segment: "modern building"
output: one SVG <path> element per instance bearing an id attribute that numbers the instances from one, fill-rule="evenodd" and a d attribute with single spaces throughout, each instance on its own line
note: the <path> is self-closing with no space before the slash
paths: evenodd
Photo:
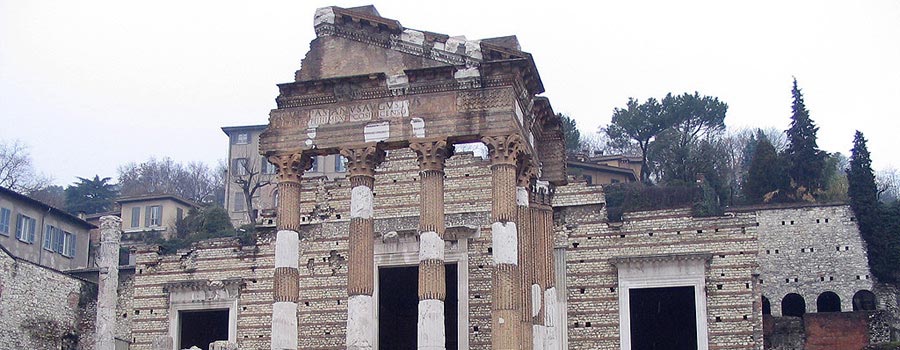
<path id="1" fill-rule="evenodd" d="M 89 251 L 89 232 L 94 226 L 74 215 L 3 187 L 0 187 L 0 244 L 11 254 L 18 258 L 58 270 L 80 269 L 87 267 Z"/>
<path id="2" fill-rule="evenodd" d="M 641 163 L 640 157 L 635 157 L 623 155 L 607 155 L 591 156 L 583 154 L 569 156 L 567 169 L 569 174 L 577 177 L 584 178 L 587 183 L 600 185 L 609 184 L 635 182 L 640 181 Z"/>
<path id="3" fill-rule="evenodd" d="M 122 244 L 145 242 L 156 238 L 167 239 L 175 236 L 179 224 L 191 209 L 198 208 L 197 204 L 175 195 L 145 195 L 147 196 L 124 197 L 116 200 L 121 209 L 119 214 L 122 220 L 123 231 Z"/>
<path id="4" fill-rule="evenodd" d="M 277 193 L 274 179 L 275 167 L 259 154 L 259 136 L 266 129 L 267 125 L 223 126 L 222 131 L 229 137 L 228 158 L 228 170 L 225 194 L 225 207 L 236 227 L 249 222 L 249 211 L 256 211 L 257 223 L 262 222 L 267 217 L 271 217 L 275 208 Z M 338 155 L 316 156 L 310 169 L 305 172 L 305 177 L 323 177 L 329 179 L 333 179 L 346 176 L 346 160 Z M 253 191 L 251 205 L 247 204 L 244 188 L 249 189 L 259 186 Z"/>

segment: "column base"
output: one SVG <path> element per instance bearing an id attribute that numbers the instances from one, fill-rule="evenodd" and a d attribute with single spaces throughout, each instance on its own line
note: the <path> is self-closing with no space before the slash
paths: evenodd
<path id="1" fill-rule="evenodd" d="M 354 295 L 349 297 L 348 304 L 348 310 L 346 344 L 348 350 L 371 350 L 374 346 L 374 334 L 373 305 L 374 307 L 373 297 L 368 295 Z"/>
<path id="2" fill-rule="evenodd" d="M 444 310 L 444 301 L 433 299 L 419 300 L 418 307 L 417 344 L 417 350 L 444 350 L 446 347 L 446 338 L 444 324 L 445 319 Z"/>
<path id="3" fill-rule="evenodd" d="M 274 302 L 273 307 L 272 319 L 271 350 L 298 350 L 298 331 L 297 304 L 293 302 Z"/>

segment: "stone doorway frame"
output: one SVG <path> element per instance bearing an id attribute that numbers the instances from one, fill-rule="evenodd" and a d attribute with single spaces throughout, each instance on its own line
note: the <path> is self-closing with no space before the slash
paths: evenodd
<path id="1" fill-rule="evenodd" d="M 373 300 L 379 300 L 380 287 L 379 282 L 379 267 L 406 267 L 419 265 L 419 250 L 418 235 L 413 232 L 406 232 L 400 233 L 392 232 L 380 237 L 375 237 L 374 273 L 375 285 L 373 296 Z M 455 263 L 457 267 L 457 290 L 459 299 L 457 308 L 458 322 L 458 342 L 460 350 L 469 350 L 469 308 L 468 301 L 469 297 L 468 256 L 468 243 L 466 238 L 462 237 L 457 240 L 446 240 L 445 251 L 445 263 Z M 378 306 L 373 308 L 374 331 L 379 329 Z M 379 340 L 376 334 L 374 348 L 379 350 Z"/>
<path id="2" fill-rule="evenodd" d="M 168 320 L 168 336 L 172 338 L 172 350 L 180 350 L 180 340 L 181 322 L 180 311 L 224 310 L 228 310 L 228 342 L 237 343 L 237 325 L 240 285 L 244 282 L 240 279 L 228 279 L 220 281 L 196 280 L 170 283 L 164 289 L 169 295 Z"/>
<path id="3" fill-rule="evenodd" d="M 697 342 L 698 350 L 708 350 L 708 328 L 705 275 L 711 254 L 673 254 L 669 255 L 661 255 L 615 258 L 610 261 L 618 269 L 619 328 L 620 332 L 620 350 L 631 350 L 630 290 L 644 288 L 689 287 L 694 287 L 695 309 L 697 332 Z"/>

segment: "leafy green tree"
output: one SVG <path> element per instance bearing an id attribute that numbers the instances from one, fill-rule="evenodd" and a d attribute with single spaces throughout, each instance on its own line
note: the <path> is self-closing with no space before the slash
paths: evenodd
<path id="1" fill-rule="evenodd" d="M 565 139 L 565 145 L 568 154 L 574 154 L 581 150 L 581 134 L 577 127 L 577 124 L 575 120 L 569 116 L 558 112 L 557 116 L 561 118 L 563 132 Z"/>
<path id="2" fill-rule="evenodd" d="M 793 182 L 796 199 L 809 199 L 822 189 L 823 183 L 826 153 L 819 149 L 817 143 L 817 134 L 818 128 L 811 119 L 805 106 L 802 94 L 794 78 L 792 93 L 793 97 L 791 123 L 790 127 L 786 132 L 789 142 L 788 146 L 784 153 L 789 166 L 788 173 Z"/>
<path id="3" fill-rule="evenodd" d="M 97 174 L 93 179 L 78 177 L 78 181 L 72 185 L 68 186 L 65 191 L 65 198 L 66 208 L 69 212 L 74 213 L 82 212 L 90 214 L 104 212 L 112 210 L 117 193 L 114 185 L 109 183 L 111 177 L 100 178 Z"/>
<path id="4" fill-rule="evenodd" d="M 194 236 L 198 238 L 207 238 L 228 236 L 234 234 L 234 228 L 226 210 L 220 206 L 216 205 L 211 205 L 198 209 L 191 209 L 188 214 L 177 227 L 178 235 L 182 237 Z"/>
<path id="5" fill-rule="evenodd" d="M 774 147 L 763 132 L 760 129 L 757 133 L 755 146 L 753 148 L 754 152 L 750 158 L 748 171 L 744 185 L 742 187 L 745 199 L 750 203 L 756 204 L 773 200 L 778 200 L 778 193 L 789 188 L 789 182 L 783 162 L 779 157 Z"/>
<path id="6" fill-rule="evenodd" d="M 846 202 L 848 199 L 847 190 L 848 192 L 848 182 L 846 172 L 848 165 L 848 158 L 839 152 L 827 154 L 825 165 L 824 189 L 822 194 L 820 195 L 820 199 L 833 202 Z"/>
<path id="7" fill-rule="evenodd" d="M 644 104 L 633 98 L 629 98 L 625 109 L 615 108 L 611 122 L 604 130 L 609 135 L 612 144 L 619 148 L 627 144 L 636 143 L 640 149 L 642 158 L 641 181 L 650 183 L 650 169 L 648 165 L 648 155 L 651 144 L 659 134 L 673 125 L 670 114 L 664 113 L 662 105 L 655 98 L 649 98 Z"/>

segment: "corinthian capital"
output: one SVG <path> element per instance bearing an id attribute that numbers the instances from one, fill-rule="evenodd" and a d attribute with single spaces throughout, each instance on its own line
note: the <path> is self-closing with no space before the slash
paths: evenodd
<path id="1" fill-rule="evenodd" d="M 427 141 L 410 143 L 409 147 L 417 153 L 420 171 L 427 171 L 431 170 L 436 171 L 443 171 L 444 167 L 444 161 L 452 155 L 452 145 L 448 145 L 446 140 L 436 140 L 432 141 Z"/>
<path id="2" fill-rule="evenodd" d="M 374 177 L 375 169 L 385 159 L 385 151 L 376 145 L 365 146 L 367 147 L 348 149 L 350 148 L 342 148 L 339 153 L 348 160 L 347 166 L 350 176 L 365 176 Z"/>
<path id="3" fill-rule="evenodd" d="M 537 178 L 538 174 L 538 170 L 532 157 L 527 155 L 523 155 L 518 158 L 517 173 L 517 178 L 516 182 L 518 187 L 530 188 L 533 180 Z"/>
<path id="4" fill-rule="evenodd" d="M 516 166 L 518 157 L 525 152 L 525 143 L 521 136 L 514 134 L 513 135 L 495 136 L 486 136 L 481 139 L 487 146 L 489 151 L 489 155 L 491 159 L 492 165 L 504 164 Z"/>
<path id="5" fill-rule="evenodd" d="M 311 168 L 314 159 L 310 156 L 302 153 L 291 153 L 289 154 L 278 154 L 267 157 L 269 162 L 276 166 L 277 174 L 277 178 L 279 182 L 295 182 L 299 183 L 301 178 L 305 171 Z"/>

